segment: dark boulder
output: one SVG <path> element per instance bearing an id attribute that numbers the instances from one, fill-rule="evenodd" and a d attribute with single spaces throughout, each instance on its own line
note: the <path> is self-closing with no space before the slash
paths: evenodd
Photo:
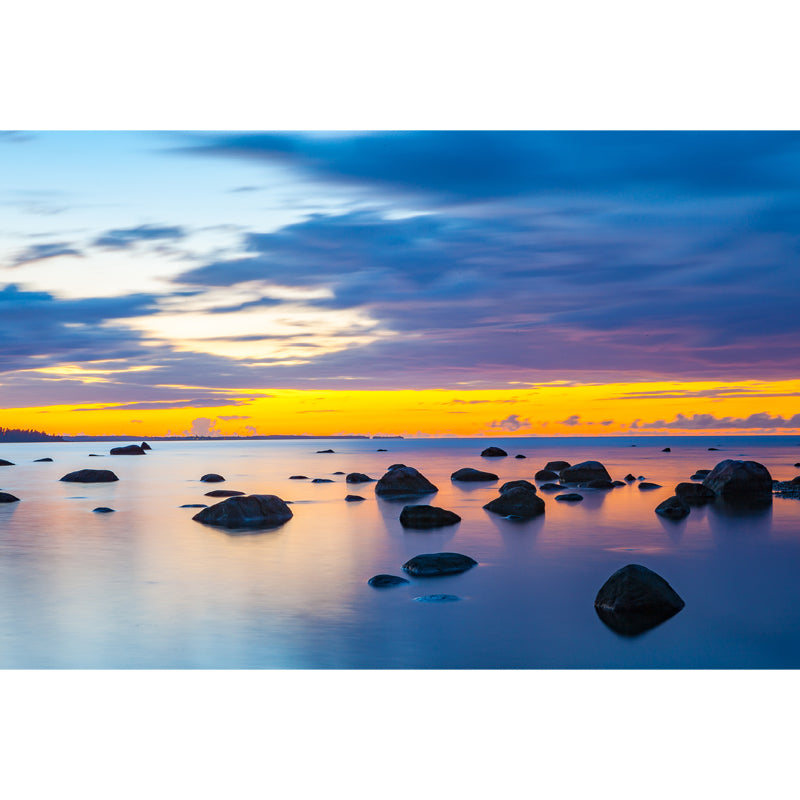
<path id="1" fill-rule="evenodd" d="M 332 479 L 322 478 L 316 478 L 311 481 L 311 482 L 316 484 L 334 482 Z"/>
<path id="2" fill-rule="evenodd" d="M 356 502 L 363 501 L 366 499 L 363 497 L 358 495 L 348 494 L 344 499 L 348 502 Z"/>
<path id="3" fill-rule="evenodd" d="M 537 491 L 535 486 L 528 481 L 523 479 L 509 481 L 500 486 L 499 492 L 501 495 L 514 488 L 521 486 L 535 493 Z"/>
<path id="4" fill-rule="evenodd" d="M 641 490 L 651 490 L 661 488 L 663 487 L 657 483 L 644 481 L 638 484 L 638 488 Z"/>
<path id="5" fill-rule="evenodd" d="M 559 474 L 562 470 L 571 466 L 570 463 L 562 460 L 557 460 L 553 461 L 550 461 L 545 464 L 544 469 L 553 471 Z"/>
<path id="6" fill-rule="evenodd" d="M 677 520 L 685 518 L 690 512 L 690 508 L 682 499 L 677 496 L 672 496 L 661 502 L 655 509 L 655 513 L 668 519 Z"/>
<path id="7" fill-rule="evenodd" d="M 115 509 L 108 507 L 97 507 L 92 510 L 94 514 L 95 513 L 115 513 Z"/>
<path id="8" fill-rule="evenodd" d="M 346 474 L 342 471 L 336 471 L 330 474 L 337 475 L 342 475 Z"/>
<path id="9" fill-rule="evenodd" d="M 336 452 L 332 449 L 326 449 L 324 450 L 320 450 L 315 452 L 317 453 L 321 453 L 325 454 L 329 453 L 333 453 Z"/>
<path id="10" fill-rule="evenodd" d="M 563 485 L 558 483 L 552 482 L 547 483 L 543 484 L 539 487 L 542 490 L 552 491 L 561 490 L 567 488 Z"/>
<path id="11" fill-rule="evenodd" d="M 115 447 L 110 449 L 110 455 L 143 455 L 147 453 L 138 445 L 129 445 L 125 446 Z"/>
<path id="12" fill-rule="evenodd" d="M 91 483 L 110 482 L 119 481 L 118 477 L 110 470 L 104 470 L 84 469 L 69 473 L 61 478 L 61 481 L 70 482 Z"/>
<path id="13" fill-rule="evenodd" d="M 705 477 L 710 474 L 712 470 L 708 469 L 697 469 L 694 473 L 693 478 L 696 476 Z"/>
<path id="14" fill-rule="evenodd" d="M 195 514 L 192 519 L 205 524 L 234 530 L 239 529 L 270 528 L 279 526 L 293 517 L 292 511 L 282 499 L 273 495 L 250 495 L 231 497 Z"/>
<path id="15" fill-rule="evenodd" d="M 142 450 L 152 450 L 151 446 L 146 442 L 143 441 L 140 446 Z"/>
<path id="16" fill-rule="evenodd" d="M 760 463 L 753 461 L 743 461 L 728 459 L 719 463 L 704 480 L 702 485 L 712 490 L 716 495 L 729 501 L 744 500 L 762 497 L 772 497 L 772 478 L 767 469 Z"/>
<path id="17" fill-rule="evenodd" d="M 453 512 L 445 509 L 428 505 L 407 505 L 402 510 L 399 520 L 403 527 L 415 529 L 431 529 L 455 524 L 461 521 L 461 517 Z"/>
<path id="18" fill-rule="evenodd" d="M 293 475 L 288 478 L 291 480 L 308 480 L 308 476 L 302 475 Z"/>
<path id="19" fill-rule="evenodd" d="M 218 474 L 210 473 L 202 476 L 200 479 L 201 482 L 221 482 L 225 481 L 225 478 Z"/>
<path id="20" fill-rule="evenodd" d="M 720 449 L 715 447 L 714 447 L 710 447 L 709 446 L 708 451 L 717 451 Z"/>
<path id="21" fill-rule="evenodd" d="M 800 462 L 796 463 L 793 466 L 796 468 L 800 467 Z"/>
<path id="22" fill-rule="evenodd" d="M 715 495 L 713 491 L 707 487 L 700 484 L 685 482 L 681 482 L 675 488 L 675 495 L 685 503 L 691 505 L 699 505 L 710 501 L 714 499 Z"/>
<path id="23" fill-rule="evenodd" d="M 542 482 L 558 480 L 559 476 L 558 472 L 548 469 L 543 469 L 536 472 L 534 476 L 534 479 Z"/>
<path id="24" fill-rule="evenodd" d="M 398 463 L 396 464 L 391 465 L 387 468 L 387 472 L 388 471 L 405 467 L 406 465 Z"/>
<path id="25" fill-rule="evenodd" d="M 461 468 L 451 474 L 451 481 L 473 482 L 486 481 L 494 481 L 498 480 L 498 475 L 492 473 L 479 470 L 472 468 Z"/>
<path id="26" fill-rule="evenodd" d="M 375 451 L 378 452 L 388 452 L 388 450 L 384 448 L 379 448 Z"/>
<path id="27" fill-rule="evenodd" d="M 374 480 L 365 474 L 361 473 L 349 473 L 346 477 L 346 482 L 352 484 L 369 482 L 373 482 Z"/>
<path id="28" fill-rule="evenodd" d="M 554 496 L 557 501 L 570 502 L 578 502 L 583 500 L 583 496 L 578 493 L 565 493 L 567 494 L 558 495 Z"/>
<path id="29" fill-rule="evenodd" d="M 611 482 L 613 488 L 614 487 L 623 487 L 627 485 L 624 481 L 616 480 L 615 480 Z"/>
<path id="30" fill-rule="evenodd" d="M 579 488 L 602 489 L 610 489 L 614 487 L 613 481 L 601 478 L 599 478 L 588 481 L 578 483 Z"/>
<path id="31" fill-rule="evenodd" d="M 414 468 L 402 465 L 392 467 L 375 485 L 375 494 L 386 497 L 402 497 L 429 494 L 437 492 L 438 488 Z"/>
<path id="32" fill-rule="evenodd" d="M 44 457 L 46 458 L 42 458 L 34 460 L 34 463 L 43 462 L 53 462 L 53 459 L 49 457 Z"/>
<path id="33" fill-rule="evenodd" d="M 19 498 L 9 493 L 4 492 L 0 492 L 0 503 L 7 503 L 20 502 Z"/>
<path id="34" fill-rule="evenodd" d="M 410 583 L 407 579 L 397 576 L 385 574 L 378 574 L 369 579 L 368 584 L 376 588 L 386 588 Z"/>
<path id="35" fill-rule="evenodd" d="M 7 466 L 16 465 L 12 462 L 2 459 L 0 459 L 0 466 Z"/>
<path id="36" fill-rule="evenodd" d="M 563 469 L 560 473 L 560 480 L 563 482 L 577 483 L 599 479 L 611 480 L 610 476 L 605 467 L 599 461 L 586 461 Z"/>
<path id="37" fill-rule="evenodd" d="M 504 457 L 508 455 L 506 451 L 501 448 L 493 446 L 484 449 L 481 453 L 481 457 Z"/>
<path id="38" fill-rule="evenodd" d="M 205 492 L 205 496 L 212 497 L 227 497 L 242 496 L 246 494 L 242 491 L 230 490 L 213 490 L 206 493 Z"/>
<path id="39" fill-rule="evenodd" d="M 517 459 L 525 459 L 526 457 L 526 456 L 522 454 L 519 454 L 515 455 L 516 460 Z"/>
<path id="40" fill-rule="evenodd" d="M 402 565 L 403 570 L 415 576 L 424 577 L 461 573 L 475 566 L 478 562 L 468 556 L 457 553 L 444 552 L 432 554 L 422 554 L 415 556 Z"/>
<path id="41" fill-rule="evenodd" d="M 208 508 L 207 504 L 185 504 L 180 506 L 178 507 L 180 508 Z"/>
<path id="42" fill-rule="evenodd" d="M 99 454 L 90 453 L 89 455 L 88 453 L 88 457 L 104 457 L 103 455 Z"/>
<path id="43" fill-rule="evenodd" d="M 525 518 L 537 517 L 545 511 L 545 503 L 535 492 L 523 486 L 517 486 L 509 489 L 498 497 L 483 506 L 485 510 L 503 516 L 511 516 Z"/>
<path id="44" fill-rule="evenodd" d="M 594 603 L 598 615 L 604 623 L 617 633 L 628 636 L 635 636 L 660 624 L 677 613 L 684 607 L 685 603 L 662 577 L 642 565 L 630 564 L 615 572 L 599 590 Z"/>
<path id="45" fill-rule="evenodd" d="M 666 447 L 662 449 L 662 452 L 671 452 L 671 448 L 670 447 Z"/>
<path id="46" fill-rule="evenodd" d="M 634 476 L 630 473 L 629 473 L 625 476 L 624 480 L 627 482 L 632 482 L 636 480 L 636 477 Z"/>

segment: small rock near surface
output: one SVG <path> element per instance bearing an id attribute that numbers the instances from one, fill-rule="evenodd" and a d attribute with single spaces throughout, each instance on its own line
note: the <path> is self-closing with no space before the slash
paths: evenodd
<path id="1" fill-rule="evenodd" d="M 460 573 L 475 567 L 478 562 L 468 556 L 462 554 L 449 552 L 430 554 L 420 554 L 408 560 L 402 567 L 409 574 L 420 577 L 426 577 Z"/>
<path id="2" fill-rule="evenodd" d="M 500 486 L 499 492 L 501 495 L 516 487 L 523 487 L 535 493 L 537 491 L 536 486 L 524 479 L 520 479 L 518 480 L 509 481 Z"/>
<path id="3" fill-rule="evenodd" d="M 94 514 L 95 513 L 114 513 L 115 509 L 108 507 L 97 507 L 92 510 Z"/>
<path id="4" fill-rule="evenodd" d="M 638 488 L 641 490 L 651 490 L 661 488 L 663 487 L 659 484 L 652 482 L 642 481 L 644 482 L 639 483 Z"/>
<path id="5" fill-rule="evenodd" d="M 354 473 L 356 472 L 347 474 L 345 481 L 352 484 L 369 482 L 373 482 L 374 479 L 371 478 L 365 474 L 361 473 Z"/>
<path id="6" fill-rule="evenodd" d="M 49 457 L 44 457 L 46 458 L 42 458 L 34 460 L 34 463 L 43 462 L 53 462 L 53 459 Z"/>
<path id="7" fill-rule="evenodd" d="M 685 482 L 681 482 L 675 488 L 675 495 L 685 503 L 690 504 L 700 504 L 711 501 L 715 498 L 714 492 L 707 487 L 700 484 Z"/>
<path id="8" fill-rule="evenodd" d="M 386 588 L 411 583 L 407 579 L 397 576 L 386 574 L 378 574 L 368 580 L 368 584 L 376 588 Z"/>
<path id="9" fill-rule="evenodd" d="M 119 481 L 118 477 L 110 470 L 104 470 L 84 469 L 69 473 L 61 478 L 60 481 L 69 482 L 91 483 L 110 482 Z"/>
<path id="10" fill-rule="evenodd" d="M 666 518 L 676 520 L 685 518 L 690 513 L 690 509 L 682 499 L 677 496 L 672 496 L 661 502 L 655 509 L 655 513 Z"/>
<path id="11" fill-rule="evenodd" d="M 12 462 L 2 459 L 0 459 L 0 466 L 7 466 L 16 465 Z"/>
<path id="12" fill-rule="evenodd" d="M 461 600 L 458 596 L 447 594 L 430 594 L 432 595 L 427 595 L 415 597 L 414 600 L 418 602 L 434 603 L 449 602 L 453 602 Z"/>
<path id="13" fill-rule="evenodd" d="M 570 502 L 578 502 L 583 500 L 583 496 L 578 493 L 565 493 L 567 494 L 558 495 L 554 496 L 557 501 Z"/>
<path id="14" fill-rule="evenodd" d="M 553 471 L 559 473 L 563 470 L 571 466 L 569 462 L 561 460 L 553 460 L 555 461 L 550 461 L 545 464 L 544 469 Z"/>
<path id="15" fill-rule="evenodd" d="M 201 482 L 221 482 L 226 481 L 224 477 L 218 474 L 213 473 L 209 473 L 202 476 L 200 479 Z"/>
<path id="16" fill-rule="evenodd" d="M 366 499 L 363 497 L 358 495 L 348 494 L 344 499 L 348 502 L 356 502 L 363 501 Z"/>
<path id="17" fill-rule="evenodd" d="M 212 497 L 225 497 L 244 496 L 245 492 L 234 490 L 213 490 L 206 493 L 205 492 L 205 496 Z"/>
<path id="18" fill-rule="evenodd" d="M 501 448 L 493 446 L 490 446 L 482 451 L 480 455 L 483 457 L 504 457 L 508 455 L 506 451 Z"/>
<path id="19" fill-rule="evenodd" d="M 399 520 L 403 527 L 415 529 L 428 529 L 452 525 L 461 521 L 461 517 L 453 512 L 445 509 L 428 505 L 407 505 L 402 510 Z"/>
<path id="20" fill-rule="evenodd" d="M 471 482 L 490 481 L 494 481 L 498 480 L 498 475 L 492 473 L 471 468 L 465 467 L 456 471 L 451 474 L 451 481 Z"/>

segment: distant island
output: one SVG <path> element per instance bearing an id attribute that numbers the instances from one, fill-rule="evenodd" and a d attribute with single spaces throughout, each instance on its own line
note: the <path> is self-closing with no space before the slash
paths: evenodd
<path id="1" fill-rule="evenodd" d="M 4 428 L 0 427 L 0 442 L 5 443 L 32 442 L 55 441 L 64 441 L 63 436 L 52 435 L 42 432 L 30 429 L 24 429 Z"/>

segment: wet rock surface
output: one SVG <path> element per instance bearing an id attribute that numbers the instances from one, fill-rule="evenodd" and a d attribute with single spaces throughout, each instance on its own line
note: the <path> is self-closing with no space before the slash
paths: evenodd
<path id="1" fill-rule="evenodd" d="M 547 482 L 548 481 L 554 481 L 559 479 L 559 473 L 555 471 L 548 469 L 543 469 L 536 472 L 534 476 L 534 480 Z"/>
<path id="2" fill-rule="evenodd" d="M 273 528 L 283 524 L 293 517 L 292 511 L 282 499 L 274 495 L 250 495 L 231 497 L 219 503 L 204 509 L 192 517 L 193 520 L 209 525 L 233 530 L 244 529 Z"/>
<path id="3" fill-rule="evenodd" d="M 377 495 L 385 497 L 400 497 L 429 494 L 437 492 L 438 488 L 414 468 L 402 465 L 396 465 L 388 469 L 387 473 L 375 484 L 375 491 Z"/>
<path id="4" fill-rule="evenodd" d="M 433 594 L 429 595 L 420 596 L 413 598 L 417 602 L 434 603 L 451 602 L 455 602 L 461 600 L 458 596 L 447 594 Z"/>
<path id="5" fill-rule="evenodd" d="M 53 462 L 53 459 L 49 457 L 44 457 L 46 458 L 35 459 L 33 463 L 49 462 Z"/>
<path id="6" fill-rule="evenodd" d="M 568 468 L 572 465 L 568 462 L 563 460 L 554 460 L 546 463 L 543 469 L 553 471 L 559 473 L 564 469 Z"/>
<path id="7" fill-rule="evenodd" d="M 4 459 L 0 459 L 0 466 L 10 466 L 15 465 L 14 462 L 11 462 Z"/>
<path id="8" fill-rule="evenodd" d="M 718 464 L 704 479 L 702 485 L 710 489 L 718 496 L 730 501 L 745 500 L 762 497 L 772 497 L 772 478 L 767 469 L 760 463 L 753 461 L 745 461 L 726 459 Z"/>
<path id="9" fill-rule="evenodd" d="M 92 510 L 93 513 L 99 513 L 104 514 L 111 513 L 115 513 L 115 509 L 108 507 L 100 506 L 102 507 L 97 507 Z"/>
<path id="10" fill-rule="evenodd" d="M 611 480 L 610 476 L 603 464 L 597 461 L 590 460 L 563 469 L 560 473 L 560 482 L 576 483 L 585 482 L 598 479 Z"/>
<path id="11" fill-rule="evenodd" d="M 638 484 L 639 489 L 644 491 L 662 488 L 661 485 L 653 482 L 644 481 Z"/>
<path id="12" fill-rule="evenodd" d="M 110 470 L 104 470 L 84 469 L 69 473 L 61 478 L 60 481 L 69 482 L 91 483 L 110 482 L 114 482 L 119 480 L 117 476 Z"/>
<path id="13" fill-rule="evenodd" d="M 461 521 L 461 517 L 452 511 L 429 505 L 408 505 L 403 508 L 399 520 L 403 527 L 415 529 L 431 529 L 455 524 Z"/>
<path id="14" fill-rule="evenodd" d="M 503 516 L 510 516 L 524 518 L 530 518 L 538 516 L 545 512 L 545 503 L 535 492 L 523 486 L 517 486 L 509 489 L 498 497 L 483 506 L 485 510 Z"/>
<path id="15" fill-rule="evenodd" d="M 367 498 L 357 495 L 349 494 L 343 499 L 348 502 L 358 502 L 363 501 Z"/>
<path id="16" fill-rule="evenodd" d="M 475 567 L 478 562 L 468 556 L 462 554 L 449 552 L 430 554 L 420 554 L 408 560 L 402 567 L 407 573 L 420 577 L 426 577 L 460 573 Z"/>

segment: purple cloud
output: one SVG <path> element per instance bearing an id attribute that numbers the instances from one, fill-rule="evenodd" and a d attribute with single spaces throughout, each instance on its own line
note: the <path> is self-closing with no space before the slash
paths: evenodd
<path id="1" fill-rule="evenodd" d="M 505 418 L 506 419 L 492 421 L 489 427 L 496 428 L 501 428 L 510 431 L 516 431 L 522 428 L 530 427 L 531 425 L 529 418 L 520 419 L 517 414 L 512 414 Z"/>

